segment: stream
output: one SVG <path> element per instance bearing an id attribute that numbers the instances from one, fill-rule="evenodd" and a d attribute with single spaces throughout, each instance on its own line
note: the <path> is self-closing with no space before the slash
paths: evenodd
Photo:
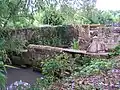
<path id="1" fill-rule="evenodd" d="M 22 80 L 24 82 L 28 82 L 26 83 L 33 84 L 36 80 L 36 78 L 40 78 L 42 76 L 39 72 L 35 72 L 30 68 L 25 69 L 21 68 L 17 69 L 13 68 L 7 68 L 7 86 L 8 86 L 16 81 L 18 81 Z"/>

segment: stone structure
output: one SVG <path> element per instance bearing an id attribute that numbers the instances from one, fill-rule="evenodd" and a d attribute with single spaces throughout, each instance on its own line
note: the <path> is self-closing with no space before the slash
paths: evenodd
<path id="1" fill-rule="evenodd" d="M 33 28 L 27 28 L 15 30 L 9 30 L 9 35 L 11 35 L 11 39 L 19 39 L 19 41 L 21 41 L 25 43 L 32 44 L 48 45 L 53 46 L 58 46 L 58 47 L 62 46 L 66 45 L 64 46 L 70 47 L 71 41 L 72 43 L 73 38 L 77 39 L 79 34 L 77 29 L 73 28 L 75 27 L 71 25 L 65 25 L 63 26 L 44 26 Z"/>
<path id="2" fill-rule="evenodd" d="M 113 48 L 119 44 L 120 36 L 120 28 L 110 27 L 106 27 L 103 25 L 69 25 L 65 26 L 51 26 L 35 28 L 30 28 L 15 30 L 10 30 L 9 34 L 5 34 L 7 35 L 11 34 L 11 39 L 18 39 L 20 41 L 24 41 L 25 43 L 27 42 L 29 44 L 48 45 L 51 46 L 60 47 L 67 46 L 65 47 L 70 48 L 71 46 L 71 41 L 72 43 L 74 38 L 75 39 L 79 41 L 80 49 L 81 50 L 88 50 L 90 52 L 100 52 L 106 50 L 105 47 L 109 47 L 107 48 L 109 49 Z M 15 63 L 16 63 L 20 64 L 19 61 L 22 62 L 21 64 L 32 64 L 31 55 L 32 57 L 31 52 L 33 50 L 29 50 L 26 54 L 26 52 L 22 52 L 22 58 L 18 58 L 16 55 L 14 58 Z M 40 52 L 38 49 L 34 54 L 35 58 L 40 59 L 48 57 L 48 55 L 46 54 L 53 55 L 57 54 L 49 50 L 47 50 L 44 52 L 41 48 Z M 97 42 L 99 43 L 98 47 L 99 46 L 102 48 L 98 48 L 93 44 L 95 43 L 93 39 L 93 42 L 92 39 L 94 36 L 98 36 L 96 37 L 101 41 Z M 95 47 L 96 47 L 96 50 L 94 51 L 90 50 Z M 28 62 L 29 60 L 29 63 Z"/>
<path id="3" fill-rule="evenodd" d="M 96 36 L 94 36 L 92 42 L 89 47 L 88 46 L 87 52 L 94 53 L 103 53 L 107 51 L 108 50 L 105 43 L 104 44 L 103 39 L 100 39 Z"/>
<path id="4" fill-rule="evenodd" d="M 85 25 L 87 26 L 84 25 L 80 28 L 83 28 L 88 27 L 86 29 L 79 29 L 80 34 L 79 32 L 80 39 L 79 37 L 80 46 L 83 48 L 80 48 L 86 50 L 87 48 L 87 46 L 89 46 L 93 37 L 96 36 L 98 36 L 99 40 L 103 40 L 101 41 L 107 45 L 105 46 L 109 48 L 107 49 L 111 49 L 115 47 L 119 44 L 120 38 L 120 28 L 119 27 L 115 28 L 117 27 L 106 27 L 103 25 L 96 24 L 92 25 Z M 87 31 L 87 33 L 83 34 L 82 31 L 83 30 L 84 32 Z M 87 38 L 85 36 L 86 34 Z"/>
<path id="5" fill-rule="evenodd" d="M 95 24 L 91 25 L 74 25 L 58 26 L 44 26 L 37 28 L 30 28 L 15 30 L 11 30 L 9 31 L 9 35 L 11 35 L 11 39 L 18 39 L 20 41 L 25 42 L 23 43 L 34 44 L 47 45 L 61 47 L 67 47 L 67 48 L 71 46 L 71 42 L 72 42 L 74 38 L 75 38 L 77 41 L 79 37 L 79 40 L 81 49 L 86 50 L 88 45 L 89 44 L 90 44 L 92 37 L 97 36 L 100 38 L 104 38 L 104 41 L 109 48 L 114 48 L 118 43 L 120 39 L 120 29 L 118 26 L 117 28 L 113 27 L 105 27 L 104 25 Z"/>

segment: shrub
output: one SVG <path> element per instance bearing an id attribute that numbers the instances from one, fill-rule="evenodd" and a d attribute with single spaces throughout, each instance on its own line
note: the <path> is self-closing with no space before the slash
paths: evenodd
<path id="1" fill-rule="evenodd" d="M 0 39 L 0 89 L 3 90 L 4 90 L 6 82 L 6 78 L 5 73 L 6 75 L 6 70 L 4 64 L 6 56 L 5 58 L 6 55 L 4 54 L 6 53 L 4 49 L 4 39 Z"/>
<path id="2" fill-rule="evenodd" d="M 101 74 L 101 72 L 104 73 L 109 70 L 113 68 L 115 65 L 115 63 L 114 62 L 109 60 L 106 60 L 102 59 L 104 60 L 99 59 L 97 60 L 95 60 L 91 61 L 90 65 L 86 65 L 88 66 L 84 65 L 84 67 L 80 72 L 80 74 L 88 75 Z"/>
<path id="3" fill-rule="evenodd" d="M 120 45 L 116 46 L 109 54 L 111 56 L 116 56 L 120 55 Z"/>
<path id="4" fill-rule="evenodd" d="M 64 19 L 62 15 L 62 14 L 59 13 L 59 11 L 57 11 L 54 9 L 48 9 L 44 11 L 42 18 L 42 22 L 43 24 L 56 25 L 61 25 L 63 23 Z"/>
<path id="5" fill-rule="evenodd" d="M 40 61 L 39 67 L 43 68 L 42 69 L 43 78 L 39 79 L 38 78 L 34 86 L 32 87 L 37 89 L 34 90 L 39 90 L 38 88 L 40 88 L 40 90 L 46 90 L 47 89 L 55 82 L 62 79 L 64 76 L 70 74 L 69 71 L 71 70 L 71 66 L 72 66 L 70 62 L 69 61 L 69 56 L 66 54 L 59 54 L 61 55 L 57 55 L 54 57 L 45 59 L 44 61 L 43 59 L 41 63 Z"/>
<path id="6" fill-rule="evenodd" d="M 65 54 L 60 54 L 60 55 L 53 57 L 55 58 L 44 60 L 42 69 L 42 73 L 46 76 L 53 76 L 54 78 L 54 80 L 58 78 L 60 79 L 61 78 L 63 73 L 67 70 L 70 70 L 71 68 L 71 66 L 69 60 L 69 56 L 68 56 Z"/>
<path id="7" fill-rule="evenodd" d="M 92 57 L 84 56 L 86 57 L 80 56 L 76 56 L 75 60 L 75 64 L 78 65 L 80 66 L 78 67 L 81 67 L 85 65 L 89 65 L 92 59 L 90 58 Z"/>

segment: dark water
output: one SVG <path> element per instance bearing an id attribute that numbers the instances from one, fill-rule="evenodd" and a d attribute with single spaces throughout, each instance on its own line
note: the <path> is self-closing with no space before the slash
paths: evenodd
<path id="1" fill-rule="evenodd" d="M 33 72 L 33 70 L 29 68 L 30 69 L 22 69 L 24 68 L 17 69 L 11 68 L 7 68 L 7 86 L 8 86 L 16 81 L 17 81 L 21 80 L 30 84 L 33 84 L 36 80 L 36 78 L 40 78 L 41 76 L 42 75 L 38 72 Z"/>

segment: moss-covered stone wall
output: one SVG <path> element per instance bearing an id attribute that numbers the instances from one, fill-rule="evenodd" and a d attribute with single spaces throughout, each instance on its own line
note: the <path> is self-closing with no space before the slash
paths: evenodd
<path id="1" fill-rule="evenodd" d="M 23 41 L 26 41 L 27 44 L 38 44 L 43 45 L 58 46 L 68 46 L 68 47 L 70 46 L 73 39 L 74 38 L 78 39 L 76 38 L 78 38 L 78 33 L 79 35 L 78 31 L 76 31 L 72 25 L 65 25 L 61 26 L 44 26 L 37 28 L 39 27 L 35 28 L 31 28 L 21 29 L 15 30 L 11 30 L 12 32 L 11 34 L 12 38 L 17 38 Z"/>

